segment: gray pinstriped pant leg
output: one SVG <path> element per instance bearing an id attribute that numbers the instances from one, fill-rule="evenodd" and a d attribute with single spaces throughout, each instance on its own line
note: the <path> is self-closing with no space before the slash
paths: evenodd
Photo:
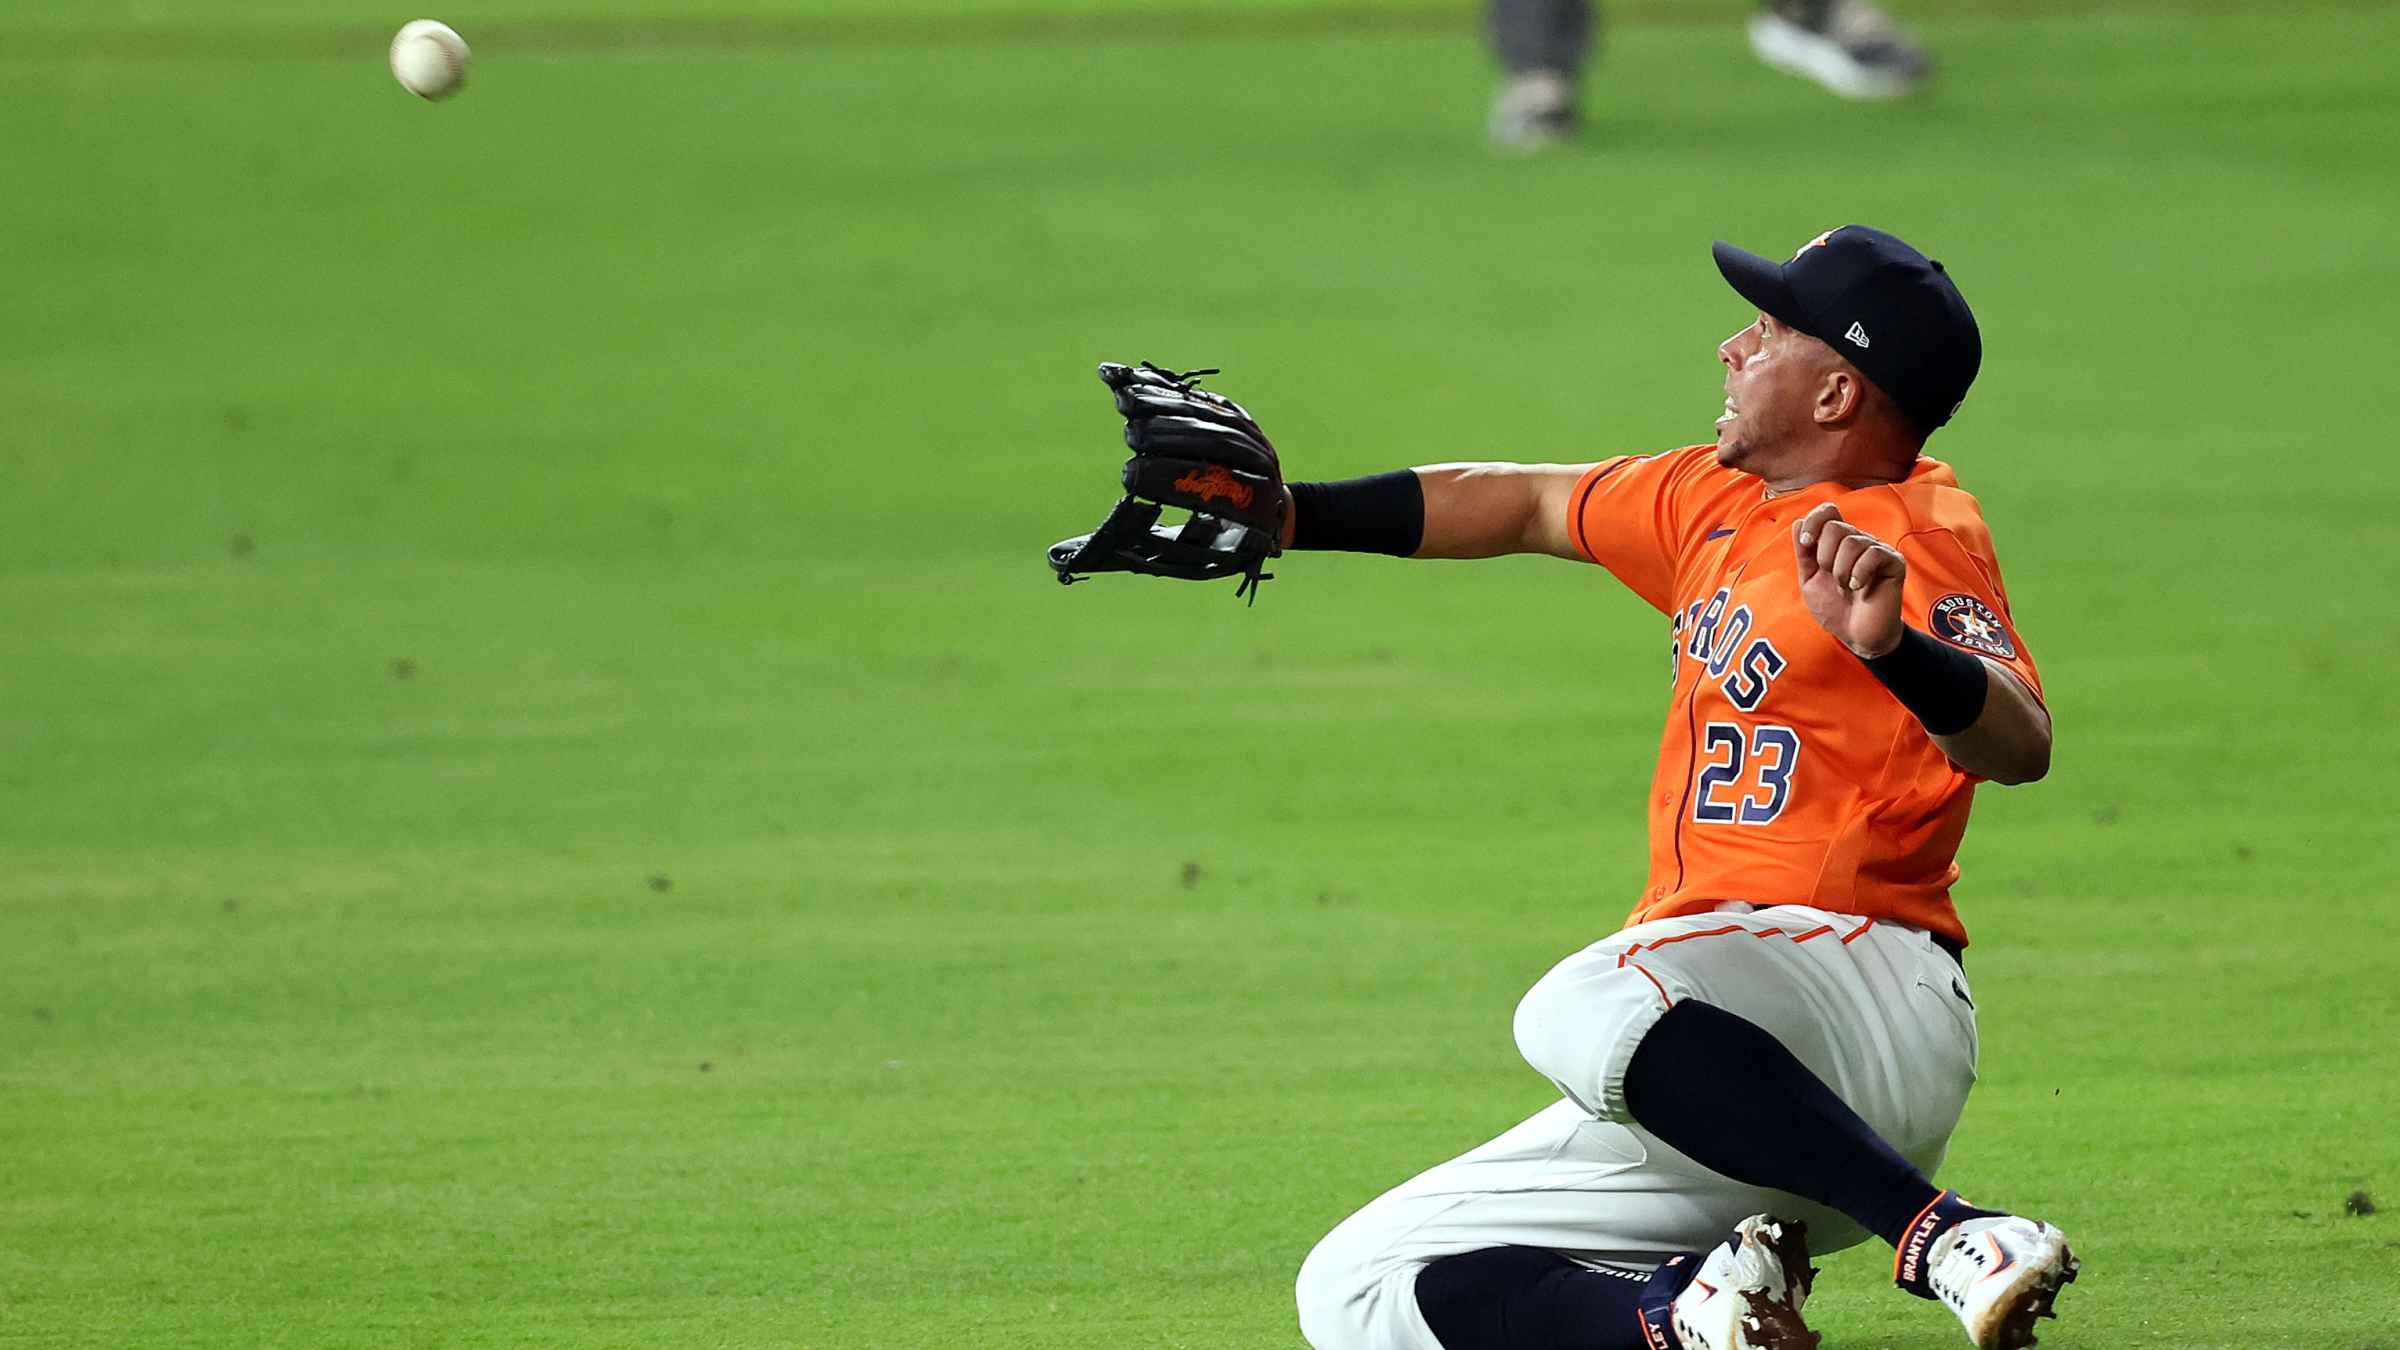
<path id="1" fill-rule="evenodd" d="M 1542 69 L 1573 77 L 1586 64 L 1594 46 L 1596 19 L 1594 0 L 1486 0 L 1486 33 L 1503 68 L 1514 75 Z"/>

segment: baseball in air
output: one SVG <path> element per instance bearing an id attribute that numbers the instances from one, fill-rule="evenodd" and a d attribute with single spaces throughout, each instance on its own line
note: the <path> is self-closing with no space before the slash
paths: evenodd
<path id="1" fill-rule="evenodd" d="M 394 37 L 390 51 L 390 66 L 397 81 L 410 92 L 429 101 L 440 100 L 456 92 L 464 84 L 471 58 L 470 48 L 455 30 L 437 20 L 419 19 L 405 24 Z"/>

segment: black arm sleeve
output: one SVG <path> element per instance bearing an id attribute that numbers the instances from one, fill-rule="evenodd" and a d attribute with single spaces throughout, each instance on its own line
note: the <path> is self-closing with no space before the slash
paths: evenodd
<path id="1" fill-rule="evenodd" d="M 1366 477 L 1332 482 L 1289 482 L 1296 513 L 1292 549 L 1370 552 L 1404 557 L 1413 555 L 1421 545 L 1424 525 L 1423 484 L 1413 470 L 1404 469 Z"/>
<path id="2" fill-rule="evenodd" d="M 1912 627 L 1904 626 L 1900 643 L 1890 652 L 1862 663 L 1922 724 L 1931 735 L 1944 736 L 1966 730 L 1980 718 L 1989 693 L 1990 674 L 1980 659 Z"/>

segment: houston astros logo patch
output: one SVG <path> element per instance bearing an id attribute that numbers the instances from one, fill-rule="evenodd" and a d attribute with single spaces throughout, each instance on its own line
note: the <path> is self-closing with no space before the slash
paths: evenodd
<path id="1" fill-rule="evenodd" d="M 2016 650 L 2005 624 L 1996 612 L 1976 597 L 1962 593 L 1951 593 L 1934 602 L 1930 612 L 1931 628 L 1936 636 L 1963 647 L 2004 659 L 2015 658 Z"/>

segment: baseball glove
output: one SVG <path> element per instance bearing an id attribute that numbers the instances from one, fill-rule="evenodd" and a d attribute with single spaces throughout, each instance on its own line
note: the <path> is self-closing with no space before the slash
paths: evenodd
<path id="1" fill-rule="evenodd" d="M 1125 494 L 1095 531 L 1052 545 L 1047 559 L 1063 584 L 1117 570 L 1189 580 L 1243 577 L 1235 593 L 1254 600 L 1265 560 L 1278 554 L 1287 505 L 1276 452 L 1259 426 L 1238 403 L 1197 385 L 1215 369 L 1174 373 L 1144 362 L 1136 368 L 1110 362 L 1099 367 L 1100 378 L 1112 390 L 1117 410 L 1126 419 L 1125 441 L 1133 453 L 1120 474 Z M 1189 519 L 1166 527 L 1156 523 L 1164 507 L 1191 511 Z"/>

